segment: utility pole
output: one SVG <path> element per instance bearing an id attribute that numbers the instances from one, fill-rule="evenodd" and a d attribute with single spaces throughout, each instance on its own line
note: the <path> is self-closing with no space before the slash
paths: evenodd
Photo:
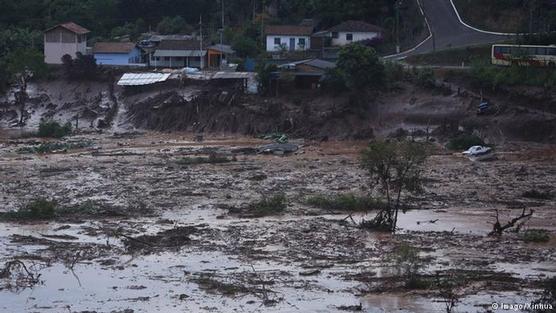
<path id="1" fill-rule="evenodd" d="M 533 11 L 534 13 L 535 0 L 529 0 L 529 33 L 532 34 L 533 32 Z"/>
<path id="2" fill-rule="evenodd" d="M 264 39 L 265 39 L 264 32 L 264 18 L 265 4 L 265 0 L 260 0 L 262 1 L 261 14 L 261 41 L 263 44 L 263 45 L 265 44 Z"/>
<path id="3" fill-rule="evenodd" d="M 400 21 L 399 12 L 402 2 L 402 0 L 400 0 L 395 3 L 396 16 L 395 18 L 396 40 L 396 53 L 400 53 L 400 36 L 399 23 Z"/>
<path id="4" fill-rule="evenodd" d="M 220 41 L 220 69 L 222 69 L 223 57 L 223 37 L 224 29 L 225 17 L 224 8 L 225 8 L 224 4 L 224 0 L 221 0 L 222 7 L 221 18 L 221 22 Z"/>
<path id="5" fill-rule="evenodd" d="M 200 20 L 199 24 L 200 34 L 200 68 L 202 71 L 203 67 L 203 41 L 202 24 L 202 15 L 200 15 Z"/>

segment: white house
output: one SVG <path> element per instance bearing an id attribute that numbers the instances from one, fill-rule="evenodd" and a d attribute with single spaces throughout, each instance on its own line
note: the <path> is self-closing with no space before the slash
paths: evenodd
<path id="1" fill-rule="evenodd" d="M 344 46 L 356 42 L 368 40 L 381 39 L 383 36 L 383 30 L 378 26 L 366 23 L 367 22 L 349 20 L 351 21 L 346 21 L 329 29 L 328 31 L 331 35 L 332 39 L 332 46 Z"/>
<path id="2" fill-rule="evenodd" d="M 90 31 L 72 22 L 57 25 L 48 29 L 44 33 L 44 49 L 45 63 L 50 64 L 62 64 L 62 57 L 67 54 L 74 58 L 76 57 L 77 52 L 84 54 L 86 54 L 87 48 L 87 35 Z"/>
<path id="3" fill-rule="evenodd" d="M 266 52 L 287 51 L 301 51 L 308 50 L 311 45 L 311 36 L 313 29 L 309 26 L 285 25 L 270 25 L 265 28 L 266 42 Z"/>
<path id="4" fill-rule="evenodd" d="M 157 67 L 168 67 L 173 68 L 194 67 L 203 69 L 206 65 L 206 58 L 207 52 L 205 48 L 201 49 L 202 46 L 200 41 L 195 39 L 189 39 L 187 40 L 162 40 L 150 57 L 150 65 Z"/>

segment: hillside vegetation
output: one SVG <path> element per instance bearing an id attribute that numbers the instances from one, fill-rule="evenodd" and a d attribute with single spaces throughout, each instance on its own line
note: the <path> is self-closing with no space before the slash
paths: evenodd
<path id="1" fill-rule="evenodd" d="M 516 33 L 531 32 L 547 32 L 556 30 L 556 3 L 551 0 L 533 0 L 529 1 L 521 0 L 453 0 L 463 20 L 470 25 L 486 30 L 492 31 Z"/>

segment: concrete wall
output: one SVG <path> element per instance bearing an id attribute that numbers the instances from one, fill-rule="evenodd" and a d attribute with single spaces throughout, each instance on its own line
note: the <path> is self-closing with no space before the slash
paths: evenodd
<path id="1" fill-rule="evenodd" d="M 140 58 L 141 54 L 139 49 L 135 48 L 129 54 L 119 53 L 95 53 L 94 56 L 97 64 L 102 65 L 123 65 L 123 66 L 127 65 L 140 63 Z"/>
<path id="2" fill-rule="evenodd" d="M 339 32 L 338 34 L 338 38 L 332 38 L 332 45 L 335 46 L 344 46 L 354 42 L 373 39 L 381 36 L 380 35 L 379 33 L 371 32 Z M 354 39 L 350 41 L 346 39 L 347 34 L 352 34 Z"/>
<path id="3" fill-rule="evenodd" d="M 47 34 L 44 35 L 44 49 L 45 63 L 50 64 L 62 64 L 61 58 L 66 54 L 70 55 L 73 58 L 75 58 L 77 52 L 81 52 L 82 54 L 86 54 L 86 36 L 83 35 L 80 43 L 77 35 L 66 31 L 61 31 L 54 29 L 56 30 L 52 30 L 54 37 L 58 38 L 59 37 L 58 41 L 54 42 L 46 40 Z M 62 36 L 64 36 L 64 40 L 62 40 Z M 72 38 L 71 40 L 67 40 L 68 38 Z"/>
<path id="4" fill-rule="evenodd" d="M 290 42 L 290 38 L 295 38 L 295 45 L 294 50 L 299 51 L 308 50 L 311 45 L 311 38 L 308 36 L 278 36 L 268 35 L 266 38 L 266 51 L 270 52 L 277 51 L 281 51 L 283 48 L 275 44 L 275 38 L 280 38 L 281 43 L 287 51 L 291 51 Z M 299 46 L 300 39 L 305 39 L 305 46 L 303 47 Z"/>

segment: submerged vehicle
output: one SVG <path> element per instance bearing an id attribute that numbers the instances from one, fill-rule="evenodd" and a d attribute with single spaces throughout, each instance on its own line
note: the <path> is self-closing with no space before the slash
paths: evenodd
<path id="1" fill-rule="evenodd" d="M 467 150 L 462 152 L 462 154 L 467 156 L 468 157 L 473 161 L 480 161 L 484 160 L 491 159 L 494 157 L 493 149 L 489 147 L 483 146 L 472 146 Z"/>

